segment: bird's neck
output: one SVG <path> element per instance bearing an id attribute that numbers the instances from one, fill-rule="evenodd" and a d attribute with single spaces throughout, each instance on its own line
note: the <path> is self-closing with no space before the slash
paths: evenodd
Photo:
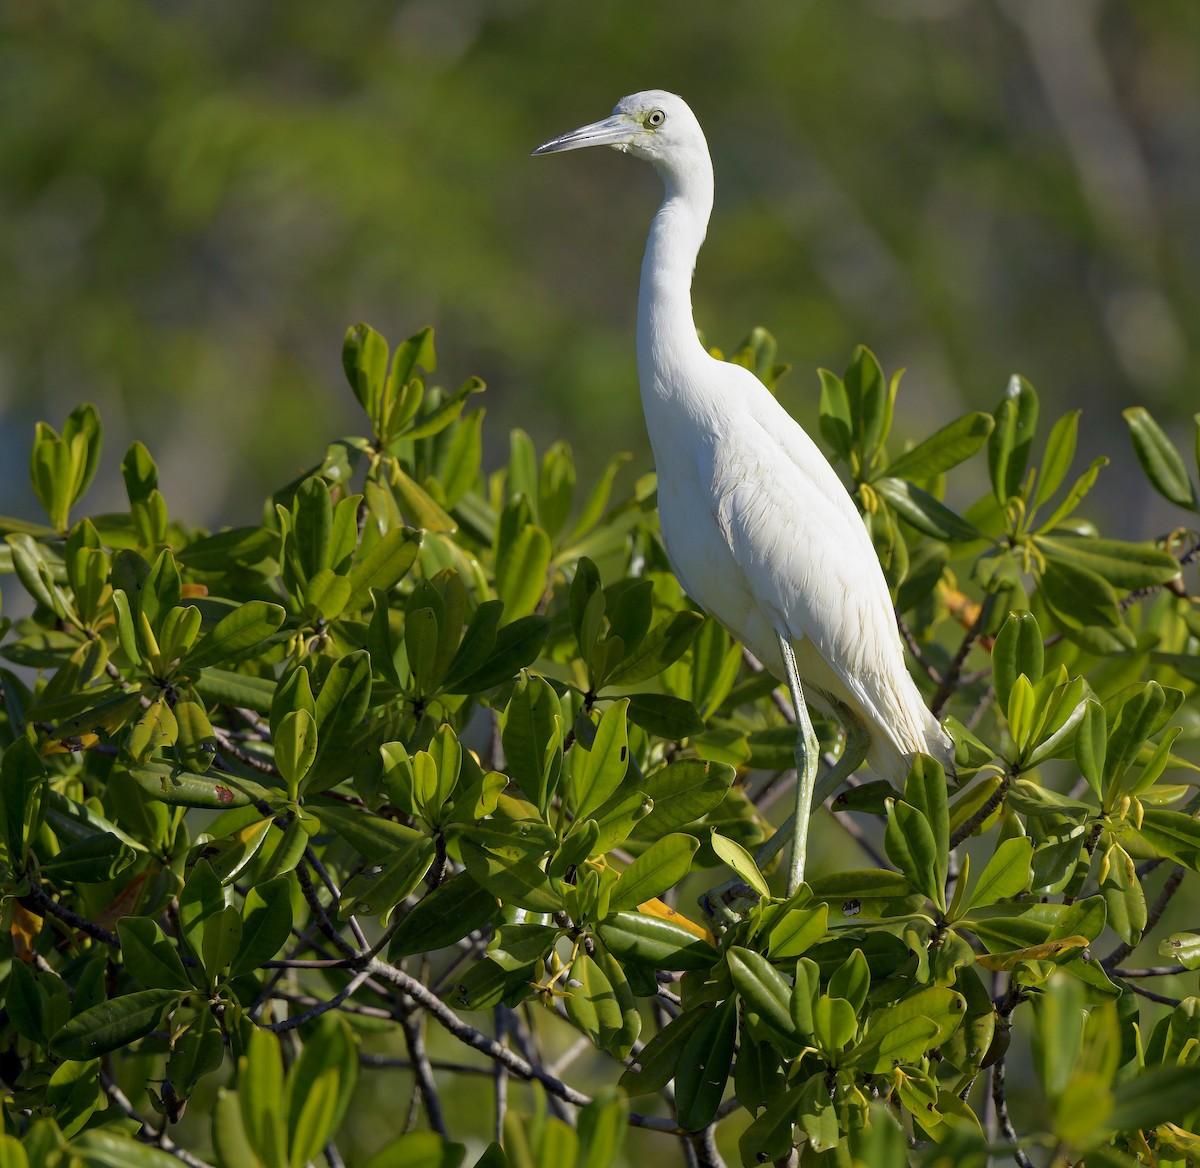
<path id="1" fill-rule="evenodd" d="M 691 284 L 697 256 L 706 234 L 713 194 L 711 165 L 690 173 L 686 182 L 665 174 L 666 196 L 653 221 L 642 265 L 638 317 L 638 361 L 643 400 L 649 416 L 652 401 L 675 398 L 690 379 L 682 375 L 688 366 L 708 357 L 696 335 L 691 302 Z"/>

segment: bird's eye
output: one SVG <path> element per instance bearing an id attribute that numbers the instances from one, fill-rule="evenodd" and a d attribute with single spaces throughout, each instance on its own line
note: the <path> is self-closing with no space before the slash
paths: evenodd
<path id="1" fill-rule="evenodd" d="M 652 128 L 656 128 L 662 125 L 665 121 L 666 115 L 662 110 L 655 109 L 648 114 L 645 120 L 646 125 Z"/>

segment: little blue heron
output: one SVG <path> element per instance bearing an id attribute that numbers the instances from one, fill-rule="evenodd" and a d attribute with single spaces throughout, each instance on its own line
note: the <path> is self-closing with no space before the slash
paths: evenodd
<path id="1" fill-rule="evenodd" d="M 689 294 L 697 255 L 706 235 L 714 194 L 713 169 L 704 133 L 688 105 L 675 94 L 654 90 L 624 97 L 610 117 L 555 138 L 534 150 L 535 155 L 605 145 L 652 162 L 663 180 L 666 195 L 652 223 L 642 266 L 637 323 L 637 357 L 642 403 L 657 470 L 661 530 L 669 561 L 685 591 L 788 685 L 797 718 L 795 815 L 758 855 L 762 863 L 793 833 L 788 895 L 803 881 L 810 810 L 866 759 L 881 777 L 902 784 L 915 752 L 928 753 L 949 767 L 952 745 L 908 673 L 886 581 L 864 525 L 838 475 L 810 438 L 750 370 L 713 358 L 698 340 Z M 839 718 L 847 732 L 840 763 L 816 786 L 819 747 L 806 706 L 806 694 L 816 707 Z"/>

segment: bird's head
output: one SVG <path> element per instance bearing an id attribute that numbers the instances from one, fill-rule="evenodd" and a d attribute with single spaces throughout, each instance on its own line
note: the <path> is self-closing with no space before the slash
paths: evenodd
<path id="1" fill-rule="evenodd" d="M 649 90 L 621 98 L 610 117 L 566 133 L 536 148 L 532 153 L 538 155 L 597 146 L 607 146 L 648 160 L 663 169 L 683 162 L 699 151 L 707 160 L 707 144 L 697 119 L 683 99 L 674 94 L 660 90 Z"/>

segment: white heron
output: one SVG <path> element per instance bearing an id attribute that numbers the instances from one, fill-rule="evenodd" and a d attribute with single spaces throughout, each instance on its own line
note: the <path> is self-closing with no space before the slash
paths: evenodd
<path id="1" fill-rule="evenodd" d="M 643 409 L 657 470 L 661 532 L 671 566 L 688 594 L 788 685 L 797 717 L 795 817 L 759 853 L 760 863 L 775 853 L 791 831 L 794 840 L 788 888 L 789 896 L 804 878 L 810 808 L 866 759 L 882 778 L 902 784 L 914 753 L 925 752 L 950 766 L 952 745 L 907 671 L 889 592 L 872 543 L 846 489 L 815 443 L 748 369 L 713 358 L 698 340 L 689 293 L 698 252 L 705 238 L 714 196 L 713 168 L 704 133 L 689 106 L 677 95 L 652 89 L 622 98 L 610 117 L 559 136 L 532 151 L 536 155 L 604 145 L 652 162 L 662 179 L 666 195 L 652 223 L 642 266 L 637 321 L 637 359 Z M 847 732 L 840 762 L 816 790 L 819 747 L 806 707 L 806 694 L 816 707 L 839 718 Z"/>

